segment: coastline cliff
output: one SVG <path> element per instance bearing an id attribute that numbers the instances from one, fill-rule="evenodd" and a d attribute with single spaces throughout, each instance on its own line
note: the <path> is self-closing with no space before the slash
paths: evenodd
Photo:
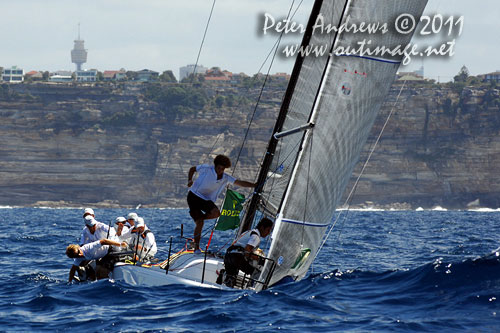
<path id="1" fill-rule="evenodd" d="M 259 93 L 258 85 L 250 86 L 198 84 L 194 89 L 181 84 L 152 85 L 132 83 L 89 85 L 36 83 L 36 84 L 0 85 L 0 205 L 39 206 L 77 206 L 89 205 L 105 207 L 136 206 L 185 207 L 187 171 L 193 164 L 212 163 L 208 153 L 229 155 L 233 161 L 240 155 L 234 176 L 249 180 L 255 177 L 269 138 L 284 90 L 284 84 L 271 85 L 265 90 L 251 127 L 247 142 L 240 153 L 240 147 Z M 450 85 L 422 84 L 405 85 L 398 100 L 401 84 L 396 82 L 383 106 L 354 176 L 359 172 L 391 109 L 393 113 L 352 199 L 352 205 L 412 208 L 440 205 L 451 208 L 466 208 L 468 204 L 491 207 L 500 207 L 498 176 L 500 161 L 500 107 L 499 90 L 493 86 L 454 87 Z"/>

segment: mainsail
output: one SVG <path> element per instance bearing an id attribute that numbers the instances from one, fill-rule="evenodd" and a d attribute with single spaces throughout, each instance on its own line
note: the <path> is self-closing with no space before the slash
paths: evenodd
<path id="1" fill-rule="evenodd" d="M 299 279 L 304 276 L 315 257 L 326 230 L 331 221 L 381 105 L 393 81 L 403 56 L 371 55 L 332 55 L 322 57 L 310 56 L 298 57 L 274 132 L 289 130 L 313 122 L 314 127 L 303 132 L 286 136 L 280 140 L 272 139 L 259 178 L 259 193 L 253 201 L 246 215 L 243 229 L 252 220 L 257 206 L 276 216 L 275 224 L 268 256 L 277 263 L 271 278 L 269 286 L 286 277 Z M 392 25 L 399 14 L 410 14 L 418 21 L 428 0 L 387 0 L 383 1 L 363 0 L 324 1 L 317 0 L 313 7 L 302 45 L 326 45 L 329 50 L 337 50 L 341 47 L 355 49 L 359 48 L 358 42 L 371 40 L 370 49 L 380 46 L 392 49 L 399 45 L 403 48 L 410 42 L 412 33 L 407 34 L 397 33 Z M 323 24 L 340 27 L 344 24 L 355 24 L 375 22 L 387 23 L 388 32 L 372 33 L 334 32 L 312 33 L 314 25 L 320 18 Z M 266 277 L 271 267 L 271 263 L 267 262 L 260 277 Z"/>

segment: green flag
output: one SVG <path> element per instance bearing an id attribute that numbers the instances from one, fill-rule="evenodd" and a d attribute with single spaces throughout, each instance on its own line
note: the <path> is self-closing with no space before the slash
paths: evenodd
<path id="1" fill-rule="evenodd" d="M 240 221 L 239 215 L 243 207 L 242 205 L 245 199 L 244 195 L 234 191 L 228 189 L 226 193 L 225 199 L 218 222 L 215 228 L 217 230 L 221 230 L 221 231 L 238 228 Z"/>

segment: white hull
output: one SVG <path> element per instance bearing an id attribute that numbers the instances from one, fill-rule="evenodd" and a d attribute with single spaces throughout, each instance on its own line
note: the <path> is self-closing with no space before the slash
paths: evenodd
<path id="1" fill-rule="evenodd" d="M 166 274 L 166 270 L 157 266 L 138 266 L 131 264 L 121 262 L 116 264 L 110 277 L 116 281 L 123 281 L 131 285 L 150 286 L 160 286 L 174 284 L 180 284 L 199 287 L 222 289 L 232 289 L 216 283 L 219 273 L 224 267 L 222 258 L 211 256 L 207 256 L 205 264 L 205 254 L 194 254 L 191 252 L 186 252 L 176 257 L 170 265 L 168 274 Z M 205 272 L 202 271 L 205 266 Z"/>

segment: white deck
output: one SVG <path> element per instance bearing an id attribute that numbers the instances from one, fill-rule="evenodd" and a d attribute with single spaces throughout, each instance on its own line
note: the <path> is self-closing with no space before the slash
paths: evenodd
<path id="1" fill-rule="evenodd" d="M 176 257 L 170 265 L 168 273 L 163 269 L 158 266 L 138 266 L 126 263 L 116 263 L 114 269 L 111 274 L 111 278 L 117 281 L 123 281 L 131 285 L 150 286 L 158 286 L 174 284 L 181 284 L 200 287 L 223 289 L 232 289 L 221 285 L 217 284 L 218 273 L 224 268 L 223 259 L 207 254 L 204 276 L 203 271 L 205 257 L 204 253 L 196 254 L 190 252 L 186 252 Z"/>

